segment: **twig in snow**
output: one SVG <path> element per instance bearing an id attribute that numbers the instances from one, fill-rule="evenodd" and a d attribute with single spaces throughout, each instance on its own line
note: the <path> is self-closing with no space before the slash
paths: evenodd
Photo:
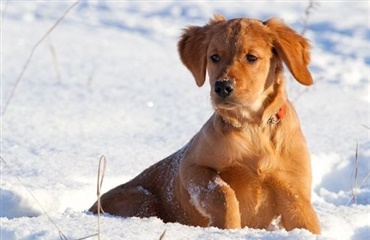
<path id="1" fill-rule="evenodd" d="M 356 143 L 355 160 L 355 174 L 354 179 L 355 183 L 354 181 L 355 186 L 353 187 L 352 188 L 352 198 L 355 204 L 357 204 L 357 197 L 358 181 L 358 142 Z"/>
<path id="2" fill-rule="evenodd" d="M 361 182 L 358 187 L 359 188 L 363 185 L 370 176 L 370 169 L 367 174 Z M 347 203 L 346 205 L 347 207 L 352 200 L 353 198 L 353 196 L 352 196 Z"/>
<path id="3" fill-rule="evenodd" d="M 105 174 L 106 168 L 106 159 L 105 155 L 102 155 L 100 158 L 98 167 L 97 180 L 97 201 L 98 207 L 97 205 L 98 224 L 98 233 L 96 234 L 91 235 L 87 236 L 77 239 L 77 240 L 81 240 L 88 239 L 93 237 L 98 236 L 98 240 L 102 239 L 101 238 L 100 231 L 100 214 L 101 212 L 105 213 L 104 212 L 101 206 L 101 189 L 103 182 Z"/>
<path id="4" fill-rule="evenodd" d="M 51 222 L 58 231 L 60 238 L 60 239 L 64 240 L 68 240 L 68 239 L 63 233 L 57 225 L 53 220 L 45 209 L 32 192 L 23 182 L 20 177 L 19 178 L 11 167 L 4 159 L 1 155 L 0 158 L 0 159 L 10 171 L 11 173 L 18 181 L 27 191 L 34 200 L 38 206 L 39 206 L 42 211 L 47 217 L 49 221 L 50 222 Z"/>
<path id="5" fill-rule="evenodd" d="M 44 35 L 35 45 L 32 49 L 30 54 L 25 63 L 21 72 L 12 88 L 9 96 L 2 111 L 1 116 L 4 116 L 10 103 L 10 102 L 14 96 L 15 92 L 15 91 L 21 80 L 32 58 L 34 53 L 37 48 L 45 39 L 59 24 L 65 17 L 69 12 L 71 10 L 81 1 L 77 0 L 76 2 L 71 5 L 57 21 Z"/>
<path id="6" fill-rule="evenodd" d="M 48 39 L 49 48 L 52 56 L 53 62 L 57 77 L 57 79 L 59 83 L 62 82 L 60 71 L 59 64 L 57 56 L 55 49 L 55 48 L 52 43 L 50 37 Z"/>
<path id="7" fill-rule="evenodd" d="M 166 228 L 161 235 L 159 239 L 160 240 L 164 240 L 164 237 L 166 233 Z"/>
<path id="8" fill-rule="evenodd" d="M 56 72 L 57 80 L 60 84 L 62 82 L 61 77 L 59 65 L 57 56 L 54 45 L 52 43 L 51 38 L 52 37 L 48 36 L 48 42 L 49 50 L 50 50 L 53 62 L 55 71 Z"/>
<path id="9" fill-rule="evenodd" d="M 365 184 L 365 181 L 369 178 L 370 174 L 370 169 L 367 174 L 359 185 L 360 188 L 364 182 Z"/>
<path id="10" fill-rule="evenodd" d="M 309 5 L 306 7 L 305 12 L 305 16 L 303 20 L 303 29 L 301 33 L 301 35 L 304 35 L 306 32 L 308 28 L 308 21 L 312 12 L 313 9 L 316 9 L 314 8 L 320 4 L 314 0 L 309 0 Z"/>
<path id="11" fill-rule="evenodd" d="M 105 174 L 106 166 L 106 157 L 103 155 L 102 155 L 99 161 L 98 171 L 97 184 L 97 201 L 98 205 L 97 209 L 98 219 L 98 239 L 100 240 L 100 212 L 104 212 L 101 206 L 101 189 L 103 182 Z M 101 171 L 101 165 L 103 165 L 103 169 Z M 102 171 L 102 175 L 100 178 L 100 174 Z"/>
<path id="12" fill-rule="evenodd" d="M 358 175 L 359 161 L 358 157 L 359 157 L 358 145 L 358 141 L 356 145 L 355 158 L 355 175 L 354 177 L 355 181 L 355 185 L 356 186 L 352 187 L 352 195 L 348 202 L 347 202 L 346 206 L 348 206 L 351 201 L 353 200 L 354 203 L 357 204 L 357 190 L 361 188 L 361 187 L 366 181 L 370 176 L 370 170 L 368 171 L 366 175 L 363 179 L 359 185 L 358 182 Z"/>

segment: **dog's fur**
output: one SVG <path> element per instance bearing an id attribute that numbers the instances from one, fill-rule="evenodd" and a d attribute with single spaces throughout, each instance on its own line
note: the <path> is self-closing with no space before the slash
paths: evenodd
<path id="1" fill-rule="evenodd" d="M 198 86 L 204 85 L 207 70 L 211 89 L 211 99 L 215 112 L 188 144 L 177 152 L 147 169 L 132 180 L 109 191 L 101 197 L 102 209 L 107 213 L 127 217 L 131 216 L 144 217 L 156 216 L 167 222 L 177 222 L 188 225 L 201 226 L 213 226 L 225 229 L 248 227 L 257 228 L 268 228 L 273 219 L 281 215 L 280 225 L 289 231 L 295 228 L 304 228 L 316 234 L 320 233 L 319 221 L 311 204 L 311 175 L 310 158 L 305 139 L 301 131 L 297 115 L 286 93 L 282 67 L 284 62 L 296 80 L 305 85 L 311 85 L 313 81 L 307 67 L 309 60 L 309 42 L 279 20 L 273 19 L 263 22 L 258 20 L 244 18 L 228 20 L 217 14 L 208 24 L 202 27 L 192 26 L 185 29 L 178 44 L 179 53 L 182 61 L 193 75 Z M 225 82 L 232 88 L 217 89 L 216 85 Z M 97 202 L 89 210 L 97 213 Z"/>

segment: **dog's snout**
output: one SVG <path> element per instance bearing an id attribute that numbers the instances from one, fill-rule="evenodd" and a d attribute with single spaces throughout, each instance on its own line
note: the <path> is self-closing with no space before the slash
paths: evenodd
<path id="1" fill-rule="evenodd" d="M 231 81 L 227 80 L 225 81 L 216 81 L 214 86 L 214 90 L 216 94 L 223 98 L 228 98 L 226 97 L 230 96 L 234 89 L 234 85 Z"/>

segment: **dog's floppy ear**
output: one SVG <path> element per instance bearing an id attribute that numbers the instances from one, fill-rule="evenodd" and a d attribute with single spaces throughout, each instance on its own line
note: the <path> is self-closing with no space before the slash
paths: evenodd
<path id="1" fill-rule="evenodd" d="M 184 30 L 182 35 L 178 44 L 178 49 L 180 57 L 183 63 L 190 71 L 193 75 L 195 79 L 196 83 L 199 87 L 203 85 L 205 81 L 207 60 L 206 58 L 207 48 L 205 40 L 206 40 L 206 27 L 191 26 Z"/>
<path id="2" fill-rule="evenodd" d="M 309 54 L 310 45 L 306 39 L 298 34 L 292 29 L 280 21 L 274 18 L 272 18 L 263 23 L 270 29 L 272 35 L 273 41 L 273 45 L 278 55 L 285 63 L 296 80 L 302 84 L 308 86 L 312 84 L 313 80 L 311 75 L 308 69 L 308 65 L 310 61 L 310 52 Z"/>
<path id="3" fill-rule="evenodd" d="M 211 26 L 217 22 L 226 20 L 220 15 L 215 15 L 213 19 L 211 19 L 209 23 L 203 27 L 195 26 L 190 26 L 185 29 L 178 43 L 178 49 L 181 59 L 183 63 L 190 71 L 193 75 L 197 84 L 199 87 L 203 85 L 205 81 L 207 62 L 207 58 L 208 38 L 207 33 Z"/>

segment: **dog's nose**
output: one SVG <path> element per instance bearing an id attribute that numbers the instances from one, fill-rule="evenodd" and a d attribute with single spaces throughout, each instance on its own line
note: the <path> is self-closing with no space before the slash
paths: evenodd
<path id="1" fill-rule="evenodd" d="M 230 96 L 234 89 L 234 85 L 231 81 L 227 80 L 225 81 L 216 81 L 214 86 L 214 90 L 216 94 L 223 98 L 228 98 L 226 97 Z"/>

